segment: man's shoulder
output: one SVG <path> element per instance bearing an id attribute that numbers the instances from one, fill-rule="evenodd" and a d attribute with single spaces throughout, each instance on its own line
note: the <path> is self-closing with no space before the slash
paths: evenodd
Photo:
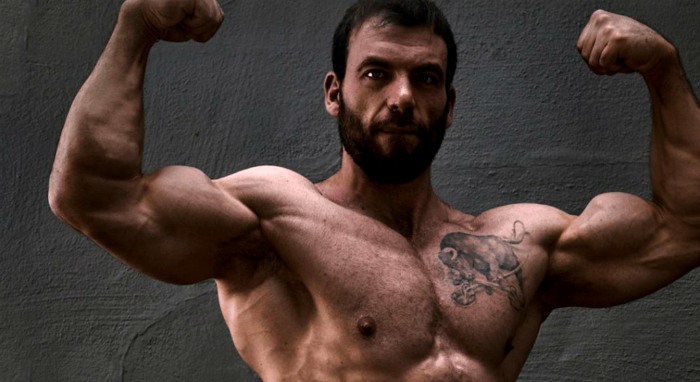
<path id="1" fill-rule="evenodd" d="M 516 203 L 495 207 L 484 211 L 477 215 L 476 218 L 487 219 L 502 218 L 516 215 L 538 217 L 559 217 L 571 216 L 571 215 L 555 207 L 543 204 L 533 203 Z"/>
<path id="2" fill-rule="evenodd" d="M 214 180 L 217 185 L 224 190 L 237 195 L 244 194 L 256 194 L 262 192 L 289 192 L 305 190 L 312 192 L 315 188 L 313 184 L 309 179 L 294 171 L 283 167 L 266 165 L 248 168 L 218 179 Z"/>
<path id="3" fill-rule="evenodd" d="M 274 166 L 259 166 L 246 169 L 215 180 L 214 183 L 230 196 L 235 199 L 240 201 L 254 210 L 266 210 L 273 206 L 287 206 L 307 202 L 320 195 L 312 182 L 301 174 L 286 168 Z"/>
<path id="4" fill-rule="evenodd" d="M 306 177 L 290 169 L 283 167 L 271 165 L 262 165 L 241 170 L 215 180 L 218 183 L 222 186 L 229 186 L 233 187 L 242 182 L 257 182 L 270 183 L 287 182 L 311 183 Z"/>
<path id="5" fill-rule="evenodd" d="M 546 205 L 533 203 L 520 203 L 501 206 L 487 210 L 474 217 L 473 224 L 477 227 L 486 232 L 507 232 L 515 227 L 521 227 L 525 230 L 538 242 L 543 244 L 549 242 L 556 241 L 561 234 L 575 217 L 555 207 Z"/>

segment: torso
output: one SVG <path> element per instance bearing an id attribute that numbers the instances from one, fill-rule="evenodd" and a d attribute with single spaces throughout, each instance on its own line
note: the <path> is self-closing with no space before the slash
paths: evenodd
<path id="1" fill-rule="evenodd" d="M 449 209 L 443 220 L 429 223 L 420 239 L 409 240 L 378 221 L 327 200 L 319 193 L 302 197 L 303 207 L 261 218 L 261 233 L 241 243 L 235 250 L 246 252 L 248 256 L 239 256 L 228 265 L 230 271 L 217 280 L 222 311 L 241 356 L 267 381 L 284 380 L 314 381 L 357 380 L 505 381 L 515 379 L 549 310 L 539 299 L 538 289 L 546 273 L 547 255 L 544 249 L 555 232 L 543 231 L 535 220 L 550 212 L 544 207 L 522 205 L 499 209 L 474 217 Z"/>

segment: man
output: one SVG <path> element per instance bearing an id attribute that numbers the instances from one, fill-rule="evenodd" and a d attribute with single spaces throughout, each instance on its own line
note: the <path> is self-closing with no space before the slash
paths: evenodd
<path id="1" fill-rule="evenodd" d="M 207 41 L 224 18 L 215 0 L 126 0 L 106 50 L 73 103 L 62 134 L 50 183 L 50 203 L 57 215 L 130 266 L 163 281 L 185 284 L 215 278 L 224 317 L 240 355 L 264 380 L 451 381 L 515 381 L 542 324 L 553 309 L 568 306 L 603 307 L 630 301 L 663 287 L 700 264 L 700 109 L 684 76 L 675 48 L 654 31 L 627 17 L 600 11 L 594 13 L 577 43 L 582 56 L 595 73 L 638 72 L 644 77 L 651 95 L 654 124 L 651 159 L 653 200 L 617 193 L 597 196 L 578 217 L 550 207 L 530 204 L 504 206 L 473 216 L 452 209 L 437 198 L 430 184 L 430 164 L 453 117 L 455 91 L 451 84 L 457 57 L 451 31 L 439 10 L 429 1 L 361 1 L 349 10 L 334 36 L 334 70 L 325 77 L 325 109 L 338 120 L 343 148 L 341 170 L 316 185 L 290 170 L 259 166 L 214 181 L 192 167 L 167 167 L 146 175 L 141 171 L 143 131 L 142 86 L 148 51 L 158 39 Z"/>

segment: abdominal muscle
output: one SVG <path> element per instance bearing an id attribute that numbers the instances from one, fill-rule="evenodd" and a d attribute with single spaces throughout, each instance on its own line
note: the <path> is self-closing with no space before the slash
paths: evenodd
<path id="1" fill-rule="evenodd" d="M 468 356 L 451 347 L 447 344 L 447 340 L 438 337 L 436 340 L 434 350 L 427 358 L 407 371 L 400 379 L 406 381 L 458 381 L 462 382 L 477 381 L 489 382 L 504 381 L 499 375 L 498 369 L 490 368 L 483 362 Z"/>
<path id="2" fill-rule="evenodd" d="M 499 371 L 489 367 L 477 360 L 460 353 L 454 349 L 444 348 L 437 339 L 434 349 L 422 359 L 403 359 L 400 355 L 404 349 L 396 348 L 394 353 L 390 350 L 380 358 L 385 361 L 367 360 L 370 350 L 357 359 L 346 357 L 348 352 L 364 352 L 354 344 L 346 344 L 344 351 L 327 349 L 324 345 L 309 347 L 302 346 L 290 357 L 295 358 L 296 368 L 274 368 L 259 371 L 259 375 L 266 381 L 356 381 L 360 382 L 383 381 L 460 381 L 499 382 L 504 380 Z M 394 358 L 388 362 L 387 358 Z"/>
<path id="3" fill-rule="evenodd" d="M 360 343 L 331 343 L 318 338 L 319 342 L 309 341 L 287 349 L 277 349 L 273 346 L 253 346 L 253 348 L 240 349 L 241 355 L 265 382 L 284 381 L 356 381 L 360 382 L 385 381 L 474 381 L 487 382 L 504 381 L 497 369 L 487 367 L 484 363 L 469 357 L 455 350 L 439 345 L 440 340 L 436 340 L 435 347 L 420 359 L 411 356 L 403 358 L 404 349 L 399 345 L 393 350 L 386 350 L 384 354 L 374 357 L 371 346 L 364 346 Z"/>

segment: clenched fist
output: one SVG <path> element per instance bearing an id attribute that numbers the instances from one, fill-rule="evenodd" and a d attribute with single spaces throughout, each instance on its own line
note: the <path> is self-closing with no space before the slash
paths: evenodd
<path id="1" fill-rule="evenodd" d="M 592 71 L 598 74 L 610 74 L 638 72 L 643 75 L 650 74 L 664 62 L 675 55 L 675 48 L 659 34 L 647 26 L 631 18 L 604 11 L 599 10 L 593 13 L 588 23 L 583 30 L 578 40 L 577 47 L 582 57 Z"/>
<path id="2" fill-rule="evenodd" d="M 132 23 L 137 23 L 145 28 L 154 39 L 176 42 L 190 40 L 201 42 L 207 41 L 215 34 L 223 20 L 223 12 L 216 0 L 127 0 L 122 7 L 120 17 Z"/>

